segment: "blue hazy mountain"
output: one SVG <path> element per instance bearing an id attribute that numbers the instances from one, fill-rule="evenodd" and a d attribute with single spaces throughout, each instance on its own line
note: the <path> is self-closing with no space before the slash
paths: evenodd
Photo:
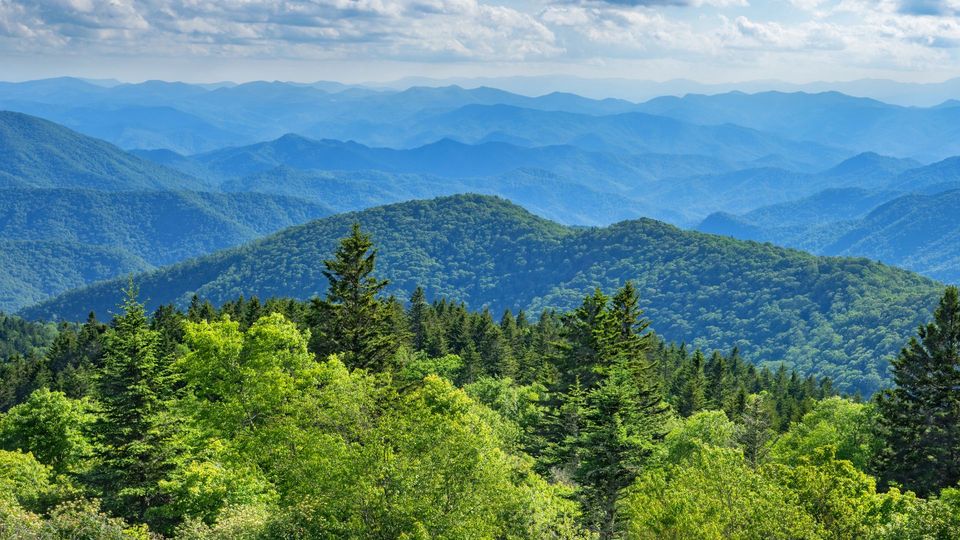
<path id="1" fill-rule="evenodd" d="M 865 153 L 852 157 L 831 168 L 815 173 L 804 173 L 773 167 L 749 169 L 672 179 L 646 186 L 635 192 L 634 196 L 644 196 L 647 201 L 673 208 L 684 216 L 683 225 L 694 225 L 707 216 L 716 212 L 739 214 L 766 206 L 779 205 L 812 196 L 824 190 L 829 190 L 828 195 L 806 201 L 802 204 L 815 207 L 829 199 L 831 191 L 846 188 L 886 191 L 896 191 L 888 185 L 918 165 L 916 161 L 882 156 L 872 153 Z"/>
<path id="2" fill-rule="evenodd" d="M 700 231 L 798 248 L 826 255 L 862 256 L 912 270 L 945 282 L 960 283 L 960 198 L 960 189 L 931 194 L 847 189 L 824 191 L 806 199 L 758 209 L 742 215 L 720 212 L 707 217 L 698 227 Z"/>
<path id="3" fill-rule="evenodd" d="M 679 176 L 731 170 L 735 165 L 721 159 L 709 157 L 661 154 L 632 154 L 593 152 L 569 145 L 560 145 L 530 148 L 501 142 L 469 144 L 447 139 L 408 149 L 369 147 L 358 143 L 333 140 L 316 140 L 289 133 L 275 140 L 242 147 L 229 148 L 187 157 L 146 152 L 140 155 L 159 159 L 169 166 L 200 174 L 205 169 L 207 178 L 225 180 L 262 172 L 281 166 L 293 168 L 348 171 L 369 170 L 403 173 L 417 173 L 449 177 L 464 177 L 498 175 L 519 168 L 540 168 L 595 185 L 598 181 L 626 187 L 668 176 Z"/>
<path id="4" fill-rule="evenodd" d="M 0 174 L 0 187 L 76 187 L 116 191 L 154 189 L 196 189 L 202 187 L 202 183 L 187 175 L 129 154 L 104 141 L 85 136 L 48 121 L 20 113 L 0 111 Z"/>
<path id="5" fill-rule="evenodd" d="M 703 124 L 720 124 L 731 123 L 798 140 L 813 141 L 826 145 L 859 152 L 872 151 L 882 154 L 931 161 L 960 153 L 960 107 L 945 106 L 928 108 L 895 106 L 871 99 L 853 97 L 836 92 L 810 93 L 767 92 L 755 94 L 733 92 L 719 95 L 688 95 L 681 98 L 669 96 L 654 99 L 642 105 L 640 111 Z"/>
<path id="6" fill-rule="evenodd" d="M 450 178 L 423 174 L 391 173 L 380 171 L 337 171 L 303 170 L 281 167 L 225 182 L 222 187 L 226 191 L 284 194 L 319 201 L 339 211 L 357 210 L 402 201 L 465 193 L 491 194 L 505 197 L 538 215 L 561 223 L 575 225 L 603 225 L 640 216 L 652 216 L 669 221 L 680 221 L 680 215 L 667 207 L 656 206 L 625 195 L 615 195 L 542 169 L 516 169 L 500 175 L 485 177 Z"/>
<path id="7" fill-rule="evenodd" d="M 849 157 L 850 153 L 820 144 L 797 141 L 730 124 L 705 126 L 693 121 L 681 121 L 665 117 L 635 112 L 601 116 L 523 108 L 507 105 L 470 105 L 451 111 L 422 118 L 411 124 L 392 128 L 403 133 L 392 135 L 390 130 L 380 131 L 380 142 L 396 145 L 416 145 L 446 137 L 469 143 L 499 140 L 532 146 L 557 145 L 571 145 L 593 151 L 701 155 L 738 162 L 746 162 L 777 157 L 795 167 L 803 169 L 821 169 Z"/>

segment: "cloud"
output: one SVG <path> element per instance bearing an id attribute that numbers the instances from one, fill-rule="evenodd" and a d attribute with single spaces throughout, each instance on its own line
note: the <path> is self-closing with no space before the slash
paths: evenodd
<path id="1" fill-rule="evenodd" d="M 730 7 L 744 7 L 749 6 L 748 0 L 566 0 L 558 3 L 576 3 L 584 5 L 606 5 L 624 7 L 695 7 L 693 8 L 708 6 L 721 8 Z"/>
<path id="2" fill-rule="evenodd" d="M 520 60 L 561 54 L 551 31 L 533 16 L 504 5 L 487 4 L 477 0 L 302 0 L 282 2 L 271 0 L 45 0 L 0 0 L 0 36 L 19 39 L 17 46 L 34 50 L 84 49 L 109 54 L 211 55 L 267 57 L 271 56 L 325 58 L 369 56 L 388 58 L 435 60 L 445 58 Z"/>

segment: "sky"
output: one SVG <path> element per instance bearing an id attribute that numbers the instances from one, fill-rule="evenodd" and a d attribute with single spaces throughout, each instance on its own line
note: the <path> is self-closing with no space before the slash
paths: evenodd
<path id="1" fill-rule="evenodd" d="M 960 0 L 294 0 L 0 0 L 0 80 L 23 80 L 66 75 L 131 81 L 159 79 L 195 82 L 268 80 L 369 82 L 409 77 L 483 77 L 556 74 L 592 78 L 611 77 L 662 81 L 681 78 L 713 83 L 775 79 L 799 83 L 877 78 L 914 82 L 933 82 L 960 76 Z"/>

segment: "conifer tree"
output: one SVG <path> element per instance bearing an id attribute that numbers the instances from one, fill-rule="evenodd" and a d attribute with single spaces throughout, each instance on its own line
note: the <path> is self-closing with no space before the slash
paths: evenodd
<path id="1" fill-rule="evenodd" d="M 330 285 L 325 300 L 314 300 L 312 307 L 312 319 L 315 338 L 311 346 L 318 355 L 325 356 L 332 353 L 341 353 L 345 363 L 351 367 L 379 370 L 386 369 L 398 342 L 391 328 L 391 316 L 386 304 L 379 296 L 390 282 L 374 277 L 377 252 L 369 236 L 362 232 L 359 224 L 354 223 L 350 234 L 342 239 L 333 259 L 324 261 L 325 269 L 323 273 Z"/>
<path id="2" fill-rule="evenodd" d="M 577 438 L 579 464 L 575 476 L 583 487 L 586 515 L 602 538 L 613 538 L 619 529 L 617 503 L 622 490 L 633 483 L 655 446 L 663 437 L 668 411 L 656 379 L 656 368 L 648 357 L 652 343 L 650 335 L 645 332 L 649 323 L 643 318 L 635 288 L 629 282 L 612 297 L 609 307 L 598 294 L 584 300 L 585 314 L 589 314 L 593 323 L 591 347 L 596 359 L 591 372 L 595 383 L 587 388 L 582 427 Z"/>
<path id="3" fill-rule="evenodd" d="M 115 514 L 135 522 L 145 521 L 163 528 L 165 524 L 150 512 L 165 503 L 159 484 L 173 468 L 174 455 L 171 440 L 172 428 L 166 416 L 170 389 L 169 366 L 158 356 L 159 334 L 149 328 L 143 305 L 136 300 L 137 291 L 131 284 L 127 290 L 121 314 L 114 318 L 112 329 L 105 335 L 104 364 L 99 376 L 97 396 L 101 411 L 94 428 L 94 436 L 97 442 L 97 459 L 91 480 L 101 491 L 105 507 Z"/>
<path id="4" fill-rule="evenodd" d="M 678 412 L 684 416 L 689 416 L 705 407 L 706 403 L 706 381 L 704 373 L 704 357 L 701 351 L 697 350 L 694 354 L 689 363 L 682 379 L 683 383 L 680 389 L 678 408 Z"/>
<path id="5" fill-rule="evenodd" d="M 428 325 L 429 305 L 426 301 L 424 290 L 419 285 L 415 290 L 410 299 L 409 313 L 408 317 L 413 350 L 418 351 L 426 350 L 428 341 Z"/>
<path id="6" fill-rule="evenodd" d="M 942 297 L 930 323 L 922 327 L 892 363 L 895 387 L 878 396 L 881 435 L 885 441 L 885 447 L 879 458 L 879 468 L 885 480 L 898 483 L 922 495 L 936 492 L 943 487 L 954 486 L 960 481 L 960 296 L 956 287 L 948 287 Z"/>

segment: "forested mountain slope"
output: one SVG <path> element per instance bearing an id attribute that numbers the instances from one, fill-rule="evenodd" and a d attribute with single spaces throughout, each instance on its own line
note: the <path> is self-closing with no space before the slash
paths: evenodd
<path id="1" fill-rule="evenodd" d="M 921 193 L 891 196 L 897 192 L 884 191 L 840 190 L 828 192 L 797 202 L 758 209 L 740 216 L 723 213 L 712 214 L 697 228 L 701 231 L 799 248 L 826 255 L 861 256 L 909 269 L 945 282 L 960 283 L 960 223 L 956 220 L 960 212 L 960 189 L 928 195 Z"/>
<path id="2" fill-rule="evenodd" d="M 236 249 L 224 251 L 139 276 L 136 281 L 152 307 L 164 302 L 187 303 L 194 293 L 218 303 L 243 295 L 308 297 L 325 292 L 322 264 L 353 222 L 360 222 L 380 247 L 381 274 L 393 280 L 392 290 L 405 296 L 419 283 L 431 294 L 461 299 L 475 308 L 488 304 L 496 314 L 506 308 L 521 309 L 572 308 L 594 287 L 613 288 L 628 279 L 636 280 L 644 306 L 659 333 L 672 340 L 694 340 L 697 345 L 722 349 L 738 346 L 752 361 L 785 360 L 802 370 L 832 377 L 842 389 L 872 392 L 886 380 L 886 358 L 895 353 L 924 317 L 939 292 L 936 283 L 914 274 L 861 259 L 817 257 L 790 250 L 686 231 L 648 219 L 623 222 L 607 228 L 572 229 L 541 219 L 500 198 L 469 195 L 398 204 L 330 217 L 292 228 Z M 22 312 L 27 317 L 83 318 L 91 308 L 101 313 L 115 305 L 123 282 L 115 281 L 68 293 Z"/>
<path id="3" fill-rule="evenodd" d="M 165 168 L 152 162 L 133 156 L 106 142 L 79 134 L 54 123 L 24 114 L 0 111 L 0 187 L 71 187 L 118 191 L 157 189 L 196 189 L 201 187 L 201 183 L 185 174 Z"/>
<path id="4" fill-rule="evenodd" d="M 146 192 L 106 192 L 82 189 L 0 189 L 0 236 L 4 239 L 0 259 L 3 275 L 0 297 L 0 310 L 15 310 L 71 288 L 179 261 L 243 243 L 283 228 L 330 214 L 327 206 L 290 197 L 250 193 Z"/>
<path id="5" fill-rule="evenodd" d="M 141 258 L 121 249 L 110 246 L 95 245 L 53 240 L 22 241 L 18 240 L 0 240 L 0 310 L 14 311 L 24 306 L 38 302 L 65 291 L 100 281 L 145 271 L 154 267 Z"/>

